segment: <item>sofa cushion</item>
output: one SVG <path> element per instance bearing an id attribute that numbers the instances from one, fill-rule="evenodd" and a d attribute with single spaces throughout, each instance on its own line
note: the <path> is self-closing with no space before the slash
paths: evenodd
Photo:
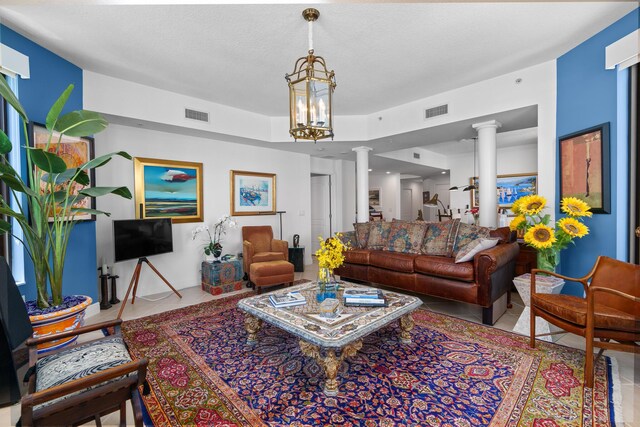
<path id="1" fill-rule="evenodd" d="M 490 232 L 489 228 L 477 226 L 472 224 L 460 223 L 455 238 L 455 240 L 452 251 L 453 251 L 453 256 L 457 255 L 459 251 L 473 241 L 481 238 L 485 238 L 489 237 Z"/>
<path id="2" fill-rule="evenodd" d="M 498 238 L 479 238 L 469 243 L 465 246 L 460 249 L 457 254 L 455 258 L 455 263 L 461 263 L 463 262 L 472 261 L 475 255 L 480 252 L 486 249 L 490 249 L 498 244 L 499 240 Z"/>
<path id="3" fill-rule="evenodd" d="M 415 260 L 415 272 L 440 277 L 470 282 L 474 282 L 474 269 L 473 262 L 467 262 L 456 264 L 454 258 L 439 256 L 419 255 Z"/>
<path id="4" fill-rule="evenodd" d="M 370 222 L 364 223 L 355 223 L 353 224 L 355 232 L 357 248 L 363 249 L 367 247 L 368 240 L 370 231 Z"/>
<path id="5" fill-rule="evenodd" d="M 393 221 L 391 226 L 387 243 L 385 250 L 394 252 L 411 253 L 419 253 L 421 248 L 425 233 L 428 227 L 427 223 L 407 222 Z"/>
<path id="6" fill-rule="evenodd" d="M 376 222 L 370 222 L 370 228 L 369 235 L 366 248 L 374 250 L 380 250 L 386 247 L 389 234 L 391 226 L 391 222 L 378 221 Z"/>
<path id="7" fill-rule="evenodd" d="M 358 248 L 355 229 L 354 231 L 350 231 L 342 232 L 336 235 L 339 239 L 347 248 L 347 249 L 351 249 Z"/>
<path id="8" fill-rule="evenodd" d="M 438 222 L 430 223 L 425 235 L 425 236 L 421 250 L 422 254 L 440 256 L 449 256 L 451 255 L 455 234 L 452 234 L 458 227 L 460 221 L 459 218 L 444 222 Z"/>
<path id="9" fill-rule="evenodd" d="M 370 255 L 371 251 L 367 249 L 353 249 L 348 251 L 344 252 L 345 259 L 345 263 L 368 265 L 370 261 Z"/>
<path id="10" fill-rule="evenodd" d="M 514 234 L 515 234 L 515 231 L 511 231 L 508 227 L 501 227 L 496 229 L 490 230 L 489 237 L 496 237 L 500 239 L 500 243 L 507 243 L 516 241 Z"/>
<path id="11" fill-rule="evenodd" d="M 396 252 L 380 251 L 372 251 L 370 257 L 370 265 L 399 272 L 410 273 L 414 273 L 414 259 L 419 255 L 413 254 L 408 254 Z"/>

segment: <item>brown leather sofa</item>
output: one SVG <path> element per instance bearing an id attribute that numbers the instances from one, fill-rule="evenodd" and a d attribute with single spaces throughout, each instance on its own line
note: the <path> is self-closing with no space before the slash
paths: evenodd
<path id="1" fill-rule="evenodd" d="M 477 253 L 471 261 L 455 264 L 455 257 L 425 255 L 366 249 L 352 249 L 345 252 L 345 263 L 334 272 L 346 280 L 365 281 L 416 293 L 479 305 L 483 308 L 482 320 L 484 324 L 493 324 L 495 320 L 493 311 L 495 302 L 505 294 L 510 304 L 509 292 L 515 273 L 515 262 L 519 252 L 514 233 L 507 228 L 499 228 L 490 232 L 490 237 L 499 237 L 501 241 L 494 247 Z"/>

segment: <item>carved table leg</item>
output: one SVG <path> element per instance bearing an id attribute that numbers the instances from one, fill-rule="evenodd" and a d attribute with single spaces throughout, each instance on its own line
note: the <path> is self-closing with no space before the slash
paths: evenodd
<path id="1" fill-rule="evenodd" d="M 263 321 L 247 313 L 245 316 L 245 320 L 244 322 L 246 331 L 248 332 L 247 343 L 251 345 L 256 344 L 257 340 L 257 334 L 260 329 Z"/>
<path id="2" fill-rule="evenodd" d="M 415 323 L 410 312 L 409 314 L 405 315 L 400 318 L 400 329 L 401 327 L 400 335 L 400 339 L 402 343 L 407 344 L 411 344 L 411 336 L 410 332 L 414 327 Z"/>
<path id="3" fill-rule="evenodd" d="M 328 349 L 325 357 L 321 357 L 321 352 L 319 347 L 302 340 L 300 340 L 300 347 L 303 354 L 310 357 L 314 358 L 325 371 L 326 378 L 323 390 L 326 396 L 334 396 L 338 394 L 338 389 L 339 383 L 337 376 L 340 365 L 345 358 L 355 355 L 362 346 L 362 341 L 357 341 L 349 344 L 342 349 L 340 356 L 336 356 L 336 351 L 333 349 Z"/>

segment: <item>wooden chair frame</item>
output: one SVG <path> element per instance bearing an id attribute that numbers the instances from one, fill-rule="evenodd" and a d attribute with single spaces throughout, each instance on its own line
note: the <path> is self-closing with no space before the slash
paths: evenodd
<path id="1" fill-rule="evenodd" d="M 530 347 L 535 349 L 535 338 L 552 335 L 557 333 L 551 333 L 535 335 L 535 317 L 538 316 L 566 331 L 585 337 L 586 343 L 585 369 L 584 374 L 586 387 L 592 388 L 594 380 L 594 365 L 602 354 L 605 349 L 617 350 L 636 353 L 640 353 L 640 346 L 633 342 L 611 342 L 611 339 L 604 337 L 598 337 L 599 341 L 595 341 L 594 314 L 595 295 L 600 292 L 608 293 L 640 303 L 640 298 L 614 289 L 597 286 L 590 286 L 589 282 L 597 270 L 601 257 L 599 257 L 591 271 L 582 278 L 573 278 L 549 271 L 538 269 L 531 269 L 531 284 L 530 293 L 531 297 L 530 312 Z M 586 326 L 582 327 L 566 321 L 561 321 L 558 317 L 548 315 L 543 311 L 537 310 L 533 302 L 533 297 L 536 292 L 536 276 L 539 272 L 569 281 L 580 283 L 583 287 L 587 299 Z M 593 351 L 593 346 L 600 348 L 594 362 Z"/>
<path id="2" fill-rule="evenodd" d="M 143 426 L 138 387 L 144 384 L 148 362 L 146 358 L 140 359 L 44 390 L 35 392 L 36 382 L 35 366 L 38 360 L 37 345 L 43 343 L 71 336 L 78 335 L 109 328 L 114 328 L 114 335 L 120 333 L 121 319 L 116 319 L 44 337 L 26 339 L 26 344 L 29 350 L 29 364 L 28 391 L 21 401 L 22 406 L 21 421 L 22 426 L 47 425 L 77 425 L 93 420 L 100 426 L 100 417 L 120 409 L 120 426 L 126 426 L 126 400 L 131 399 L 133 408 L 135 426 Z M 76 392 L 80 393 L 41 408 L 33 408 L 38 405 Z M 49 355 L 68 350 L 68 347 L 45 354 Z M 90 390 L 85 389 L 98 386 Z"/>

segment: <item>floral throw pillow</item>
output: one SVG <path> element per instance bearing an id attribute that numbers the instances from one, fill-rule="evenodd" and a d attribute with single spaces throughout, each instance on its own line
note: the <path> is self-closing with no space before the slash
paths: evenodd
<path id="1" fill-rule="evenodd" d="M 485 227 L 477 226 L 472 224 L 460 223 L 453 247 L 453 255 L 456 256 L 462 248 L 466 246 L 473 241 L 481 238 L 485 238 L 489 237 L 490 232 L 489 228 Z"/>
<path id="2" fill-rule="evenodd" d="M 370 223 L 369 222 L 365 223 L 355 223 L 353 224 L 355 231 L 356 247 L 362 249 L 367 247 L 367 243 L 369 238 L 370 228 Z"/>
<path id="3" fill-rule="evenodd" d="M 396 221 L 397 222 L 392 222 L 387 243 L 385 250 L 396 252 L 411 253 L 420 253 L 421 246 L 424 238 L 425 233 L 428 227 L 427 223 L 416 223 Z"/>
<path id="4" fill-rule="evenodd" d="M 386 247 L 389 234 L 391 227 L 391 222 L 376 221 L 370 223 L 370 227 L 368 239 L 366 247 L 368 249 L 376 250 L 380 250 Z"/>
<path id="5" fill-rule="evenodd" d="M 471 261 L 477 253 L 486 249 L 490 249 L 498 244 L 499 240 L 498 238 L 480 238 L 470 242 L 459 250 L 459 251 L 455 258 L 455 263 L 460 263 L 464 262 Z"/>
<path id="6" fill-rule="evenodd" d="M 451 221 L 430 223 L 425 235 L 421 251 L 423 254 L 439 256 L 451 256 L 454 239 L 451 237 L 456 235 L 452 233 L 457 230 L 460 221 L 458 218 Z"/>

